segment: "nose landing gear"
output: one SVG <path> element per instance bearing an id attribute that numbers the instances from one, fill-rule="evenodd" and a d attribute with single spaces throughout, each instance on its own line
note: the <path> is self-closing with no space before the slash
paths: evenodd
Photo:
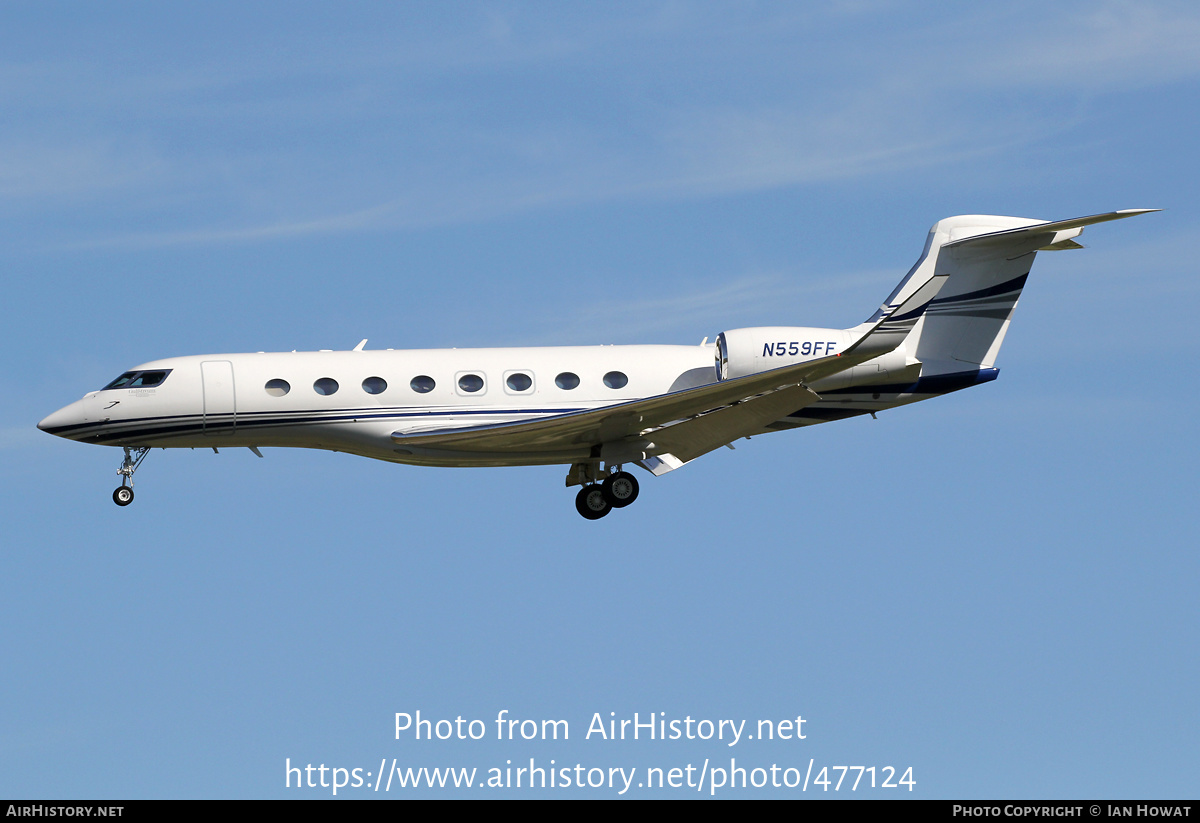
<path id="1" fill-rule="evenodd" d="M 124 447 L 124 460 L 117 473 L 122 476 L 122 484 L 112 494 L 113 500 L 117 505 L 123 507 L 128 505 L 134 500 L 133 483 L 133 476 L 137 469 L 151 450 L 147 447 Z"/>

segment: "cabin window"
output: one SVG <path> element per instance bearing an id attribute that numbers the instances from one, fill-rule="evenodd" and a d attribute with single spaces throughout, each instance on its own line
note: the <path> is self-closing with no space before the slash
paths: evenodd
<path id="1" fill-rule="evenodd" d="M 476 393 L 480 391 L 484 388 L 484 380 L 480 375 L 472 373 L 468 373 L 460 376 L 458 380 L 458 386 L 463 392 L 470 393 Z"/>
<path id="2" fill-rule="evenodd" d="M 376 395 L 384 392 L 387 388 L 387 383 L 383 378 L 376 376 L 372 376 L 363 380 L 362 385 L 363 390 L 369 394 Z"/>
<path id="3" fill-rule="evenodd" d="M 612 389 L 620 389 L 626 386 L 628 382 L 628 378 L 623 372 L 617 371 L 612 371 L 604 375 L 603 381 L 606 386 Z"/>
<path id="4" fill-rule="evenodd" d="M 436 383 L 433 378 L 425 375 L 421 375 L 413 378 L 410 382 L 410 388 L 417 393 L 427 393 L 435 389 Z"/>
<path id="5" fill-rule="evenodd" d="M 290 385 L 286 380 L 280 379 L 271 379 L 265 385 L 265 390 L 268 395 L 276 397 L 281 397 L 286 395 L 290 390 Z"/>
<path id="6" fill-rule="evenodd" d="M 580 384 L 580 378 L 576 374 L 569 372 L 562 372 L 555 379 L 555 383 L 560 389 L 567 390 L 575 389 Z"/>
<path id="7" fill-rule="evenodd" d="M 314 382 L 313 387 L 315 392 L 320 395 L 326 396 L 331 395 L 337 392 L 339 388 L 339 384 L 333 378 L 323 377 Z"/>
<path id="8" fill-rule="evenodd" d="M 508 375 L 506 379 L 506 385 L 511 392 L 522 393 L 529 391 L 533 384 L 533 379 L 528 373 L 522 372 L 515 372 Z"/>

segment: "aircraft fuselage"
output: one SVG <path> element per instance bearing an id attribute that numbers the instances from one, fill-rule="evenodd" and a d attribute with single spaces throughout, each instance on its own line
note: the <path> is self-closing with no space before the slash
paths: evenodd
<path id="1" fill-rule="evenodd" d="M 95 391 L 44 419 L 38 427 L 69 439 L 102 445 L 155 448 L 298 447 L 342 451 L 382 460 L 421 465 L 492 466 L 568 463 L 589 457 L 589 449 L 499 454 L 450 452 L 396 447 L 391 435 L 533 420 L 670 393 L 717 382 L 713 344 L 689 346 L 651 345 L 468 349 L 337 351 L 220 354 L 167 358 L 139 365 L 126 374 L 167 373 L 157 385 L 107 388 Z M 765 358 L 773 365 L 791 348 L 790 364 L 820 356 L 843 341 L 845 331 L 807 328 L 811 339 L 774 342 Z M 872 390 L 852 412 L 865 413 L 900 402 L 900 393 L 892 390 L 886 400 Z M 815 382 L 817 391 L 847 387 L 854 372 Z M 877 384 L 888 372 L 872 365 L 857 372 Z M 782 417 L 778 428 L 822 421 L 812 419 L 792 420 Z M 850 411 L 843 396 L 830 407 Z"/>

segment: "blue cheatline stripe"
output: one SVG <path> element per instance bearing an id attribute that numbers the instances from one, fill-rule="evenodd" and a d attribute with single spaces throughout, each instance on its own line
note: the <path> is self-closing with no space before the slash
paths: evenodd
<path id="1" fill-rule="evenodd" d="M 971 301 L 994 296 L 1007 295 L 1013 292 L 1019 293 L 1027 280 L 1028 272 L 1022 275 L 1000 284 L 976 291 L 945 297 L 935 298 L 927 303 L 912 310 L 904 315 L 893 315 L 881 326 L 881 330 L 888 330 L 891 323 L 904 323 L 915 320 L 927 311 L 934 313 L 939 308 L 954 303 Z"/>
<path id="2" fill-rule="evenodd" d="M 969 300 L 1004 294 L 1022 289 L 1027 279 L 1029 272 L 1008 281 L 981 290 L 945 297 L 934 298 L 930 305 L 936 305 L 951 302 Z"/>
<path id="3" fill-rule="evenodd" d="M 877 393 L 881 395 L 922 394 L 944 394 L 995 380 L 1000 370 L 992 368 L 923 377 L 911 384 L 869 385 L 820 392 L 823 398 L 833 395 L 864 395 Z M 789 420 L 823 422 L 838 420 L 884 410 L 879 404 L 891 401 L 863 399 L 858 404 L 872 406 L 872 408 L 847 408 L 841 405 L 823 405 L 819 402 L 788 415 Z"/>
<path id="4" fill-rule="evenodd" d="M 903 384 L 870 384 L 831 390 L 820 392 L 821 396 L 874 393 L 887 394 L 910 394 L 925 393 L 934 394 L 945 393 L 992 381 L 998 377 L 999 369 L 991 368 L 927 376 L 923 376 L 913 383 Z"/>
<path id="5" fill-rule="evenodd" d="M 585 411 L 590 407 L 565 409 L 460 409 L 440 411 L 401 411 L 385 412 L 361 410 L 300 410 L 288 412 L 239 412 L 203 417 L 196 414 L 138 418 L 81 424 L 47 429 L 48 433 L 59 435 L 70 433 L 100 442 L 107 440 L 118 440 L 155 434 L 231 430 L 235 427 L 252 429 L 280 426 L 319 423 L 331 423 L 360 420 L 376 420 L 449 417 L 476 415 L 556 415 Z M 127 427 L 119 431 L 104 431 L 117 426 Z M 97 434 L 89 436 L 88 430 L 96 430 Z"/>

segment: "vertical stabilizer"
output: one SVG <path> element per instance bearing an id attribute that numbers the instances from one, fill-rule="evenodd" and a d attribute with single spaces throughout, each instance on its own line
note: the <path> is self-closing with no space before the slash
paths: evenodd
<path id="1" fill-rule="evenodd" d="M 894 324 L 896 333 L 904 329 L 899 320 L 910 324 L 905 347 L 909 354 L 924 364 L 923 375 L 993 368 L 1037 251 L 1082 248 L 1073 240 L 1088 225 L 1141 214 L 1152 210 L 1128 210 L 1053 222 L 1006 216 L 968 215 L 942 219 L 931 228 L 922 257 L 868 323 L 887 318 L 877 326 L 882 333 Z M 940 281 L 935 294 L 913 316 L 901 317 L 897 307 Z"/>

